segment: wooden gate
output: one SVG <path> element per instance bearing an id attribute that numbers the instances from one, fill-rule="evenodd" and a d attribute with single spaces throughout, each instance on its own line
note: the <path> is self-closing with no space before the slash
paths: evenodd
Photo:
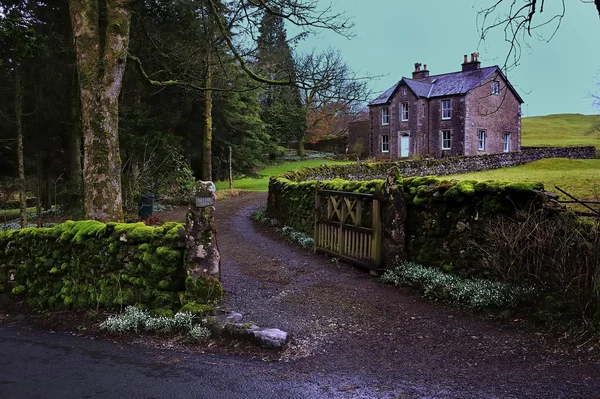
<path id="1" fill-rule="evenodd" d="M 353 263 L 375 270 L 380 268 L 381 258 L 381 213 L 379 196 L 371 194 L 322 190 L 317 185 L 315 204 L 315 251 L 323 252 L 349 262 Z"/>

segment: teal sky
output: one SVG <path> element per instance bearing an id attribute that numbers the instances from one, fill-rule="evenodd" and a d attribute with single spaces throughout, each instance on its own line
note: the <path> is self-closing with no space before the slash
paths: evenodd
<path id="1" fill-rule="evenodd" d="M 349 66 L 360 73 L 383 76 L 371 83 L 376 95 L 390 87 L 404 76 L 410 77 L 416 61 L 426 64 L 432 75 L 460 70 L 464 55 L 479 50 L 482 66 L 503 65 L 508 49 L 503 40 L 503 32 L 499 29 L 478 48 L 479 36 L 476 23 L 477 10 L 497 0 L 336 0 L 333 5 L 334 12 L 344 11 L 354 22 L 354 38 L 350 40 L 330 32 L 324 32 L 309 38 L 298 44 L 297 51 L 302 52 L 330 47 L 339 48 Z M 525 101 L 522 109 L 524 116 L 530 116 L 565 113 L 599 114 L 600 110 L 594 108 L 589 94 L 594 90 L 600 91 L 596 84 L 600 81 L 600 21 L 594 5 L 576 0 L 566 0 L 566 14 L 557 33 L 549 43 L 538 39 L 536 34 L 528 40 L 530 48 L 523 47 L 520 65 L 508 72 L 508 77 Z M 541 16 L 551 16 L 552 10 L 547 8 Z M 544 29 L 545 36 L 549 37 L 554 29 Z M 288 27 L 288 36 L 294 35 L 295 29 Z M 559 4 L 560 0 L 549 0 L 550 5 Z M 327 0 L 318 0 L 324 4 L 328 4 Z"/>

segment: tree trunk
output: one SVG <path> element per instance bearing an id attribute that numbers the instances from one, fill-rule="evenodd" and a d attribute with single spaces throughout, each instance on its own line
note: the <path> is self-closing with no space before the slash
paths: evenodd
<path id="1" fill-rule="evenodd" d="M 128 2 L 117 0 L 69 0 L 69 8 L 76 54 L 83 139 L 83 170 L 84 214 L 86 218 L 102 221 L 123 221 L 121 185 L 121 166 L 119 150 L 118 123 L 118 100 L 125 68 L 129 38 L 131 12 Z"/>
<path id="2" fill-rule="evenodd" d="M 79 100 L 77 85 L 77 77 L 75 73 L 72 93 L 71 104 L 72 127 L 70 131 L 69 150 L 69 186 L 72 193 L 69 197 L 68 201 L 68 205 L 71 209 L 75 210 L 80 217 L 81 215 L 83 192 L 82 164 L 81 163 L 81 124 Z"/>
<path id="3" fill-rule="evenodd" d="M 304 157 L 305 155 L 305 150 L 304 145 L 305 147 L 305 135 L 302 135 L 298 140 L 298 146 L 297 155 L 301 157 Z"/>
<path id="4" fill-rule="evenodd" d="M 21 227 L 25 229 L 28 225 L 26 195 L 26 187 L 24 161 L 23 131 L 22 126 L 22 102 L 20 65 L 15 61 L 14 78 L 14 107 L 16 128 L 17 140 L 18 175 L 19 187 L 20 219 Z"/>
<path id="5" fill-rule="evenodd" d="M 202 167 L 201 180 L 208 181 L 212 181 L 212 109 L 213 103 L 212 94 L 212 90 L 206 90 L 204 93 L 204 113 L 203 117 L 204 121 L 204 125 L 202 141 Z M 212 86 L 212 76 L 210 56 L 207 56 L 206 87 L 208 88 Z"/>

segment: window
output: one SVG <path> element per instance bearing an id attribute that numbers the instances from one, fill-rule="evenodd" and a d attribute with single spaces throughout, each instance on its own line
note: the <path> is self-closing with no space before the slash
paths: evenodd
<path id="1" fill-rule="evenodd" d="M 511 134 L 504 134 L 504 152 L 510 152 L 511 150 Z"/>
<path id="2" fill-rule="evenodd" d="M 389 125 L 389 108 L 387 107 L 381 109 L 381 124 L 384 125 Z"/>
<path id="3" fill-rule="evenodd" d="M 479 130 L 478 133 L 478 150 L 482 151 L 485 150 L 486 144 L 486 130 Z"/>
<path id="4" fill-rule="evenodd" d="M 407 102 L 401 104 L 401 121 L 408 121 L 409 117 L 409 103 Z"/>
<path id="5" fill-rule="evenodd" d="M 443 130 L 441 131 L 442 135 L 442 150 L 450 150 L 451 148 L 451 130 Z"/>
<path id="6" fill-rule="evenodd" d="M 407 93 L 407 91 L 406 86 L 403 86 L 402 89 L 402 95 L 406 95 Z"/>
<path id="7" fill-rule="evenodd" d="M 389 135 L 382 135 L 381 138 L 381 152 L 385 153 L 389 152 Z"/>
<path id="8" fill-rule="evenodd" d="M 492 95 L 499 95 L 500 93 L 500 82 L 493 80 L 495 81 L 491 81 L 491 87 L 490 91 Z"/>
<path id="9" fill-rule="evenodd" d="M 442 119 L 444 120 L 451 119 L 451 102 L 450 98 L 445 100 L 441 100 L 442 115 Z"/>
<path id="10" fill-rule="evenodd" d="M 425 104 L 421 104 L 421 118 L 424 118 L 425 116 Z"/>

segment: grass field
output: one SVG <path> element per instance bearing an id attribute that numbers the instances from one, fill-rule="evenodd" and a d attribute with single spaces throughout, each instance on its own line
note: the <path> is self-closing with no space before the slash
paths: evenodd
<path id="1" fill-rule="evenodd" d="M 0 221 L 16 219 L 19 218 L 20 214 L 20 210 L 18 209 L 1 209 L 0 212 Z M 29 213 L 33 213 L 37 210 L 36 209 L 35 207 L 29 207 L 31 208 L 27 208 L 27 212 Z"/>
<path id="2" fill-rule="evenodd" d="M 591 159 L 583 160 L 555 158 L 553 159 L 545 159 L 521 166 L 443 177 L 461 180 L 469 179 L 482 180 L 502 180 L 511 181 L 542 182 L 548 191 L 556 191 L 553 186 L 558 186 L 581 200 L 598 200 L 600 196 L 600 159 Z"/>
<path id="3" fill-rule="evenodd" d="M 592 145 L 596 146 L 598 152 L 596 156 L 600 156 L 600 131 L 592 132 L 592 128 L 600 122 L 600 116 L 596 115 L 566 114 L 551 115 L 525 118 L 522 119 L 522 146 L 556 146 L 560 147 Z"/>
<path id="4" fill-rule="evenodd" d="M 584 160 L 566 159 L 546 159 L 521 166 L 450 176 L 455 179 L 496 180 L 539 182 L 543 183 L 548 191 L 556 191 L 554 186 L 558 186 L 580 199 L 595 200 L 600 197 L 600 131 L 594 133 L 592 127 L 600 122 L 600 116 L 573 114 L 560 114 L 537 117 L 522 118 L 522 146 L 555 146 L 559 147 L 593 145 L 597 147 L 597 159 Z"/>
<path id="5" fill-rule="evenodd" d="M 269 179 L 272 176 L 289 171 L 311 166 L 316 166 L 324 164 L 346 164 L 350 162 L 335 161 L 320 159 L 311 159 L 309 160 L 288 162 L 261 170 L 259 172 L 260 178 L 245 178 L 233 181 L 233 189 L 238 189 L 250 191 L 267 191 Z M 215 183 L 218 190 L 224 190 L 229 188 L 229 183 L 227 181 Z"/>

